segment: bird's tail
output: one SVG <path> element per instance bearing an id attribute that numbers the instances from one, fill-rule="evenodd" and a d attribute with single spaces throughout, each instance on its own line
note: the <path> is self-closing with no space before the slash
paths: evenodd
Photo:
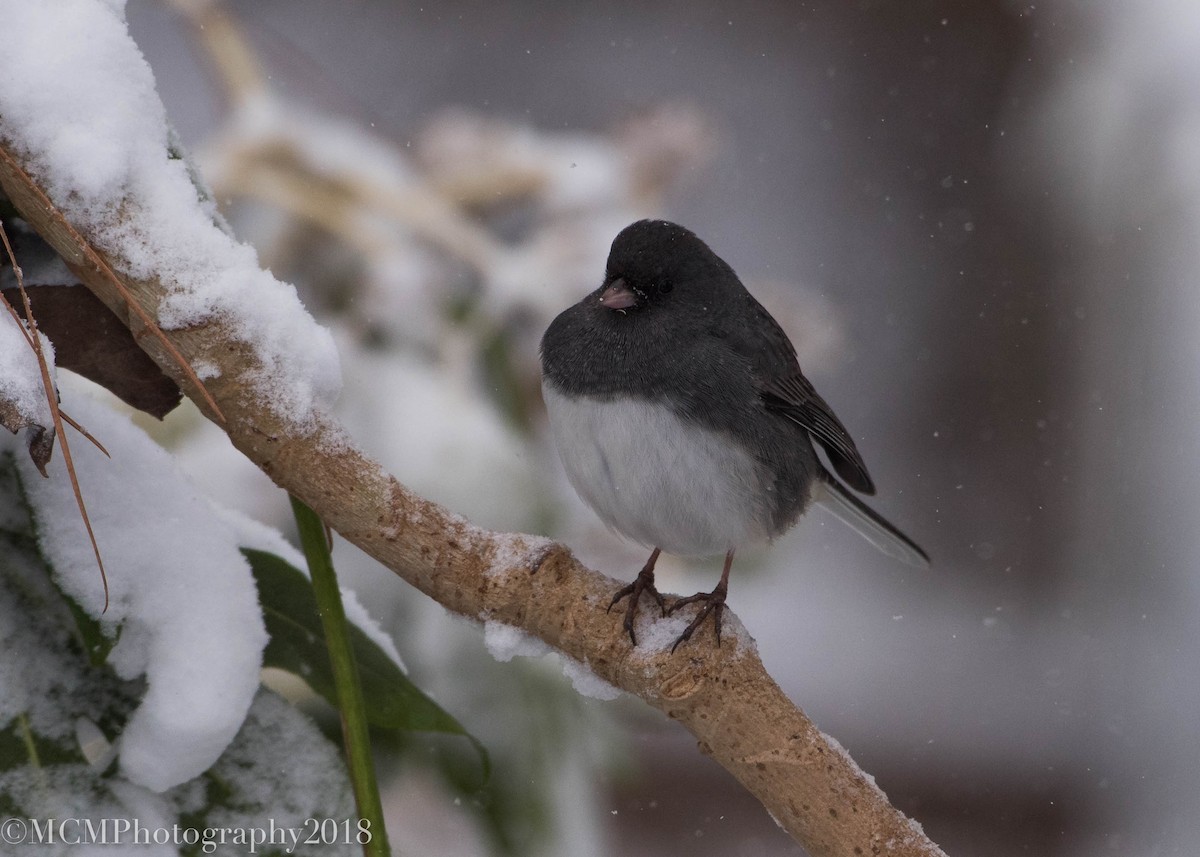
<path id="1" fill-rule="evenodd" d="M 827 473 L 822 472 L 815 488 L 813 499 L 855 530 L 882 552 L 913 566 L 929 568 L 930 558 L 920 547 L 897 528 L 865 504 Z"/>

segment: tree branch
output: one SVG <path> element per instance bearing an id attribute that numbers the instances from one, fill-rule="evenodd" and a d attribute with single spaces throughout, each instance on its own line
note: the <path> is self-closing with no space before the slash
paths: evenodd
<path id="1" fill-rule="evenodd" d="M 333 529 L 445 607 L 475 620 L 493 620 L 518 627 L 590 667 L 600 678 L 657 708 L 695 734 L 700 748 L 726 768 L 762 802 L 774 819 L 815 857 L 945 855 L 916 826 L 890 804 L 881 790 L 785 696 L 765 670 L 753 647 L 730 636 L 720 648 L 704 643 L 684 647 L 675 654 L 631 648 L 621 626 L 622 616 L 605 610 L 618 582 L 581 565 L 566 548 L 535 536 L 494 533 L 477 528 L 448 510 L 412 493 L 356 447 L 332 417 L 318 416 L 315 430 L 300 434 L 270 408 L 249 381 L 258 365 L 251 345 L 237 341 L 219 320 L 203 326 L 165 332 L 170 345 L 190 363 L 204 362 L 221 370 L 204 384 L 225 418 L 222 424 L 234 445 L 281 487 L 306 502 Z M 123 287 L 152 318 L 167 289 L 158 280 L 130 280 L 99 248 L 78 246 L 88 235 L 68 224 L 26 172 L 19 158 L 0 141 L 0 183 L 23 217 L 55 248 L 84 282 L 130 327 L 141 346 L 211 419 L 216 413 L 186 366 L 181 366 L 166 344 L 149 334 L 141 314 L 131 311 L 118 287 Z"/>

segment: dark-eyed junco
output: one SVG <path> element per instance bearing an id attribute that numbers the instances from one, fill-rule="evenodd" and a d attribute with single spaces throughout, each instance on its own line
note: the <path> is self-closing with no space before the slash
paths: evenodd
<path id="1" fill-rule="evenodd" d="M 609 527 L 653 550 L 634 582 L 617 592 L 609 607 L 628 597 L 624 626 L 635 646 L 634 621 L 641 596 L 648 593 L 666 615 L 666 603 L 654 586 L 654 565 L 661 551 L 686 556 L 726 554 L 721 579 L 714 590 L 674 601 L 669 612 L 696 601 L 704 605 L 674 645 L 689 639 L 710 613 L 714 616 L 718 644 L 731 564 L 736 549 L 785 533 L 813 501 L 828 508 L 884 552 L 912 564 L 926 566 L 929 558 L 913 541 L 855 497 L 847 487 L 871 495 L 876 489 L 849 433 L 800 370 L 793 346 L 777 322 L 748 292 L 730 266 L 689 230 L 664 220 L 642 220 L 623 229 L 613 241 L 601 287 L 554 319 L 541 341 L 543 392 L 553 436 L 571 484 Z M 842 484 L 819 461 L 812 441 L 818 441 Z"/>

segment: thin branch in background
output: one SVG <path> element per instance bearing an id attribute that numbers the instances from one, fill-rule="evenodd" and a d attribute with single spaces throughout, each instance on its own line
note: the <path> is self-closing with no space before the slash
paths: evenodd
<path id="1" fill-rule="evenodd" d="M 285 136 L 255 137 L 250 145 L 235 146 L 224 182 L 218 182 L 217 196 L 224 199 L 236 193 L 268 199 L 296 216 L 309 220 L 355 246 L 362 225 L 347 213 L 372 209 L 405 225 L 449 254 L 464 259 L 477 270 L 485 271 L 504 251 L 488 232 L 464 217 L 449 201 L 457 189 L 450 189 L 450 194 L 424 184 L 404 190 L 347 174 L 333 176 L 311 163 L 305 153 Z M 257 99 L 273 97 L 266 84 L 267 77 L 251 45 L 234 18 L 217 3 L 192 0 L 173 0 L 173 5 L 192 25 L 234 112 Z M 520 187 L 536 186 L 538 176 L 523 176 Z"/>

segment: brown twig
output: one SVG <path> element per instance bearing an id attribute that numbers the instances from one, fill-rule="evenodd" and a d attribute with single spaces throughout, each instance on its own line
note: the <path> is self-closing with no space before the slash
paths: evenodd
<path id="1" fill-rule="evenodd" d="M 110 288 L 116 290 L 122 300 L 120 304 L 132 311 L 173 358 L 175 368 L 184 375 L 211 410 L 218 423 L 224 423 L 225 415 L 187 361 L 144 308 L 135 299 L 131 291 L 114 271 L 105 257 L 74 228 L 39 185 L 34 181 L 0 141 L 0 158 L 6 172 L 10 172 L 19 183 L 10 193 L 10 198 L 21 208 L 16 198 L 32 196 L 56 231 L 64 231 L 69 238 L 72 254 L 63 256 L 70 263 L 85 260 L 108 280 Z M 133 331 L 136 338 L 139 332 Z"/>
<path id="2" fill-rule="evenodd" d="M 103 561 L 80 488 L 67 437 L 63 429 L 63 416 L 58 405 L 57 391 L 50 374 L 49 364 L 45 356 L 28 295 L 24 285 L 23 274 L 13 251 L 4 227 L 0 223 L 0 239 L 11 263 L 19 292 L 22 300 L 29 329 L 26 336 L 27 341 L 35 351 L 55 431 L 60 443 L 65 464 L 79 511 L 87 532 L 101 576 L 104 594 L 104 612 L 109 608 L 109 587 Z M 78 424 L 71 420 L 71 424 L 78 428 Z M 10 311 L 15 312 L 10 305 Z M 90 434 L 83 433 L 90 438 Z"/>
<path id="3" fill-rule="evenodd" d="M 101 442 L 96 438 L 83 426 L 75 420 L 65 411 L 64 412 L 60 406 L 59 411 L 61 418 L 95 446 L 97 449 L 107 457 L 111 459 L 111 455 Z"/>

